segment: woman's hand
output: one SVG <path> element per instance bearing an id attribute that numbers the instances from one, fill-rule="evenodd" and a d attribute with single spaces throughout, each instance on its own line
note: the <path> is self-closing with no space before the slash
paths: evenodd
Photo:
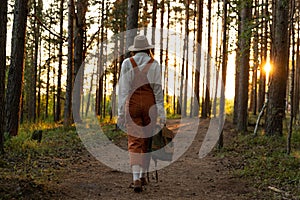
<path id="1" fill-rule="evenodd" d="M 160 127 L 164 127 L 162 126 L 166 125 L 166 120 L 164 116 L 159 116 L 157 119 L 156 124 L 157 122 L 157 126 L 158 124 Z"/>
<path id="2" fill-rule="evenodd" d="M 117 126 L 122 129 L 123 128 L 125 127 L 125 116 L 124 115 L 120 115 L 119 117 L 118 115 Z"/>

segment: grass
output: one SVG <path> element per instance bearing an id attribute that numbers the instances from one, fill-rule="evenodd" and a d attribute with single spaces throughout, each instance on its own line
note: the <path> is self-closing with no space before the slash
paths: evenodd
<path id="1" fill-rule="evenodd" d="M 30 196 L 34 199 L 40 199 L 40 197 L 48 197 L 55 192 L 46 186 L 53 181 L 59 181 L 59 174 L 68 169 L 69 164 L 80 162 L 80 157 L 85 149 L 76 132 L 75 127 L 65 128 L 60 125 L 52 123 L 38 123 L 36 124 L 23 124 L 17 137 L 7 138 L 5 145 L 5 154 L 0 156 L 0 195 L 3 199 L 22 198 L 23 195 L 30 192 L 37 196 Z M 235 176 L 247 181 L 261 191 L 268 192 L 270 199 L 300 199 L 300 128 L 295 127 L 292 140 L 292 151 L 291 155 L 286 155 L 286 137 L 268 137 L 261 134 L 254 138 L 252 134 L 246 135 L 238 135 L 235 139 L 218 154 L 221 156 L 231 157 L 233 161 L 232 166 L 233 172 Z M 109 139 L 113 141 L 125 136 L 124 132 L 117 130 L 115 126 L 105 121 L 102 124 L 102 129 Z M 31 139 L 31 135 L 34 130 L 43 130 L 43 140 L 39 143 Z M 274 187 L 286 192 L 283 194 L 279 194 L 267 188 L 270 186 Z M 22 188 L 17 191 L 16 188 Z"/>
<path id="2" fill-rule="evenodd" d="M 104 126 L 102 126 L 102 127 L 104 134 L 112 141 L 119 139 L 126 136 L 126 133 L 119 129 L 117 129 L 115 124 L 108 124 Z"/>
<path id="3" fill-rule="evenodd" d="M 286 155 L 286 137 L 268 137 L 261 134 L 254 138 L 251 134 L 247 135 L 240 135 L 234 139 L 230 146 L 225 147 L 221 155 L 225 154 L 226 156 L 238 158 L 238 162 L 234 164 L 233 170 L 235 175 L 248 181 L 261 191 L 268 191 L 274 199 L 282 199 L 286 198 L 291 199 L 300 199 L 300 150 L 299 146 L 300 142 L 300 131 L 294 132 L 292 140 L 292 155 Z M 284 192 L 285 193 L 279 194 L 271 190 L 270 187 L 274 187 Z"/>
<path id="4" fill-rule="evenodd" d="M 58 181 L 58 173 L 64 170 L 67 163 L 77 162 L 78 158 L 71 156 L 77 153 L 79 155 L 83 148 L 73 126 L 66 129 L 56 124 L 49 124 L 39 123 L 37 124 L 23 124 L 20 129 L 18 136 L 11 138 L 7 137 L 5 143 L 5 154 L 0 155 L 0 199 L 22 199 L 26 195 L 30 193 L 32 199 L 40 199 L 44 196 L 55 192 L 48 188 L 47 185 L 50 181 Z M 41 143 L 31 139 L 31 135 L 34 130 L 43 130 L 43 135 Z"/>

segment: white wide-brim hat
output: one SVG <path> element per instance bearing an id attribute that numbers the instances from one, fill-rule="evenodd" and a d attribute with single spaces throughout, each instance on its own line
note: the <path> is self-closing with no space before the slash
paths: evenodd
<path id="1" fill-rule="evenodd" d="M 147 39 L 146 36 L 142 35 L 137 35 L 139 36 L 135 36 L 134 40 L 134 44 L 129 47 L 128 50 L 131 51 L 139 51 L 143 50 L 152 49 L 154 48 L 154 45 L 151 45 L 149 44 Z"/>

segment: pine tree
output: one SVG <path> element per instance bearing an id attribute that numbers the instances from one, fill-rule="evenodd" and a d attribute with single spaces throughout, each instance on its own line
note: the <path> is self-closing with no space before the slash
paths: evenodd
<path id="1" fill-rule="evenodd" d="M 15 3 L 14 10 L 13 33 L 12 32 L 11 60 L 8 77 L 7 93 L 6 98 L 6 130 L 10 135 L 15 136 L 18 134 L 19 127 L 21 99 L 22 99 L 21 95 L 22 89 L 24 70 L 25 39 L 26 27 L 28 8 L 28 0 L 16 0 Z"/>
<path id="2" fill-rule="evenodd" d="M 0 5 L 0 105 L 4 105 L 5 101 L 5 82 L 6 62 L 6 48 L 7 28 L 7 4 L 8 4 L 7 0 L 4 0 Z M 4 132 L 4 126 L 5 122 L 4 117 L 4 106 L 0 106 L 0 153 L 3 152 Z"/>

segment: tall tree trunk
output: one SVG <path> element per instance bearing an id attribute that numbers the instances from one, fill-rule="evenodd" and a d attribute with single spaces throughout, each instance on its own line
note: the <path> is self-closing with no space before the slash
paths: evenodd
<path id="1" fill-rule="evenodd" d="M 103 106 L 103 88 L 104 66 L 104 61 L 103 63 L 104 55 L 103 56 L 104 48 L 104 14 L 105 6 L 104 1 L 102 1 L 101 8 L 101 14 L 98 15 L 101 15 L 101 20 L 100 43 L 100 51 L 97 63 L 98 63 L 98 80 L 97 93 L 96 114 L 102 118 L 103 116 L 102 110 Z"/>
<path id="2" fill-rule="evenodd" d="M 292 62 L 291 76 L 290 81 L 291 79 L 290 98 L 290 118 L 288 130 L 287 143 L 287 154 L 289 155 L 291 152 L 291 144 L 293 128 L 294 114 L 294 99 L 295 81 L 295 67 L 296 69 L 295 62 L 295 52 L 296 54 L 295 47 L 295 28 L 294 19 L 295 4 L 295 0 L 291 0 L 293 1 L 290 1 L 290 13 L 291 11 L 290 20 L 291 18 L 290 26 L 291 36 L 292 53 L 292 58 L 291 62 Z"/>
<path id="3" fill-rule="evenodd" d="M 73 75 L 73 68 L 74 64 L 73 60 L 74 56 L 74 40 L 73 42 L 74 35 L 73 30 L 74 32 L 74 28 L 73 24 L 74 20 L 74 16 L 73 16 L 75 11 L 74 4 L 74 0 L 69 0 L 68 5 L 68 54 L 67 72 L 67 76 L 66 95 L 65 101 L 64 116 L 64 126 L 70 126 L 72 122 L 72 95 Z"/>
<path id="4" fill-rule="evenodd" d="M 193 40 L 192 61 L 193 65 L 195 64 L 196 50 L 196 44 L 197 46 L 196 39 L 196 33 L 197 25 L 196 27 L 197 13 L 197 3 L 196 0 L 193 4 Z M 191 89 L 190 108 L 189 118 L 193 117 L 194 113 L 194 109 L 198 109 L 199 108 L 194 108 L 194 96 L 195 96 L 193 92 L 194 92 L 195 86 L 194 87 L 195 82 L 194 78 L 195 76 L 195 72 L 194 67 L 192 71 L 191 82 L 192 82 Z"/>
<path id="5" fill-rule="evenodd" d="M 126 36 L 126 49 L 133 44 L 134 38 L 137 34 L 138 22 L 139 1 L 137 0 L 128 0 L 127 20 L 127 26 L 126 30 L 128 31 Z M 129 51 L 126 55 L 126 57 L 129 57 Z"/>
<path id="6" fill-rule="evenodd" d="M 18 134 L 19 127 L 20 111 L 20 104 L 22 97 L 21 97 L 23 77 L 24 73 L 24 64 L 25 44 L 25 40 L 26 26 L 28 10 L 28 0 L 16 0 L 15 2 L 13 27 L 11 51 L 11 62 L 8 76 L 8 80 L 6 100 L 6 115 L 7 119 L 6 126 L 6 130 L 10 135 L 15 136 Z"/>
<path id="7" fill-rule="evenodd" d="M 223 42 L 222 47 L 223 51 L 222 53 L 223 57 L 222 62 L 222 72 L 221 70 L 222 78 L 221 94 L 220 101 L 219 119 L 220 118 L 219 124 L 220 128 L 219 127 L 220 135 L 218 143 L 218 148 L 222 148 L 223 146 L 223 126 L 222 128 L 225 118 L 224 120 L 225 114 L 225 97 L 226 81 L 228 54 L 228 46 L 227 37 L 228 33 L 226 32 L 228 31 L 227 28 L 228 8 L 228 0 L 223 0 L 223 39 L 222 37 Z"/>
<path id="8" fill-rule="evenodd" d="M 182 40 L 183 42 L 183 46 L 182 50 L 180 47 L 180 51 L 179 55 L 183 55 L 182 60 L 183 58 L 181 65 L 181 70 L 179 67 L 179 71 L 180 75 L 178 75 L 178 83 L 180 80 L 179 87 L 179 98 L 177 102 L 177 114 L 181 115 L 182 114 L 183 94 L 183 88 L 184 70 L 184 64 L 185 48 L 185 37 L 184 40 L 182 35 L 181 33 L 180 38 L 180 44 L 178 45 L 182 46 Z M 180 23 L 180 32 L 182 33 L 183 31 L 183 23 Z M 183 19 L 183 14 L 181 11 L 181 17 L 179 18 Z"/>
<path id="9" fill-rule="evenodd" d="M 162 67 L 163 63 L 163 56 L 164 52 L 163 47 L 163 40 L 164 40 L 163 36 L 164 20 L 164 15 L 165 11 L 164 4 L 164 0 L 161 0 L 160 5 L 161 10 L 160 23 L 161 27 L 160 25 L 160 55 L 159 53 L 160 60 L 160 64 Z"/>
<path id="10" fill-rule="evenodd" d="M 45 113 L 45 117 L 47 120 L 49 113 L 49 107 L 48 109 L 49 105 L 49 96 L 50 80 L 50 71 L 51 55 L 51 34 L 49 31 L 48 40 L 48 59 L 46 63 L 47 72 L 46 79 L 46 96 Z M 50 25 L 52 20 L 50 18 Z M 55 99 L 52 100 L 55 101 Z"/>
<path id="11" fill-rule="evenodd" d="M 81 98 L 82 90 L 83 78 L 82 78 L 84 71 L 82 68 L 80 71 L 80 67 L 84 67 L 82 66 L 84 59 L 84 47 L 85 39 L 84 35 L 86 27 L 85 21 L 85 17 L 87 9 L 87 4 L 88 4 L 87 0 L 79 0 L 77 1 L 76 10 L 76 22 L 74 38 L 74 73 L 77 83 L 73 85 L 76 87 L 73 91 L 73 112 L 74 120 L 76 120 L 76 122 L 81 122 L 80 110 L 81 106 L 81 102 L 83 99 Z"/>
<path id="12" fill-rule="evenodd" d="M 144 33 L 145 37 L 147 35 L 148 17 L 148 0 L 144 0 L 143 12 L 142 21 L 144 29 Z"/>
<path id="13" fill-rule="evenodd" d="M 39 61 L 38 59 L 37 65 L 38 75 L 37 73 L 38 85 L 38 90 L 37 101 L 36 118 L 40 119 L 41 107 L 41 92 L 42 86 L 41 77 L 42 71 L 41 67 L 42 53 L 42 40 L 43 39 L 39 38 L 38 43 L 39 41 L 38 47 Z M 43 12 L 42 14 L 43 6 L 43 2 L 42 0 L 38 0 L 38 2 L 37 13 L 40 18 L 43 18 Z M 41 30 L 40 23 L 38 23 L 38 33 L 39 37 L 41 37 Z"/>
<path id="14" fill-rule="evenodd" d="M 272 74 L 270 75 L 269 102 L 267 108 L 266 130 L 266 134 L 270 136 L 273 135 L 278 135 L 282 136 L 283 124 L 283 119 L 285 115 L 286 96 L 287 76 L 288 67 L 287 65 L 289 57 L 288 58 L 289 53 L 288 36 L 288 19 L 289 15 L 287 14 L 289 13 L 288 9 L 289 5 L 287 0 L 276 0 L 276 4 L 275 11 L 273 15 L 275 22 L 273 28 L 272 47 L 271 54 L 271 60 L 273 65 Z"/>
<path id="15" fill-rule="evenodd" d="M 60 30 L 59 37 L 60 35 L 59 44 L 59 55 L 58 60 L 59 58 L 58 65 L 57 83 L 57 87 L 56 106 L 56 111 L 54 117 L 54 121 L 57 122 L 60 120 L 61 114 L 61 86 L 62 68 L 62 61 L 63 51 L 62 53 L 63 45 L 63 22 L 64 17 L 63 13 L 64 7 L 64 0 L 61 0 L 60 5 L 59 15 L 60 17 Z"/>
<path id="16" fill-rule="evenodd" d="M 155 31 L 156 25 L 157 9 L 157 0 L 153 0 L 152 16 L 152 36 L 151 41 L 152 39 L 152 44 L 155 44 Z M 153 53 L 154 55 L 154 50 Z"/>
<path id="17" fill-rule="evenodd" d="M 114 50 L 114 57 L 113 74 L 113 86 L 111 102 L 110 120 L 112 120 L 113 116 L 115 116 L 117 112 L 116 99 L 116 87 L 118 80 L 118 71 L 119 73 L 118 66 L 118 51 L 119 49 L 118 40 L 119 42 L 118 38 L 115 38 L 115 40 L 114 45 L 115 43 Z"/>
<path id="18" fill-rule="evenodd" d="M 37 82 L 38 86 L 37 97 L 37 101 L 36 118 L 39 119 L 40 119 L 41 109 L 41 91 L 43 86 L 42 82 L 41 78 L 42 79 L 41 75 L 42 73 L 41 61 L 42 55 L 42 49 L 43 48 L 39 48 L 39 54 L 38 69 L 38 73 L 37 78 L 38 84 Z M 42 45 L 42 41 L 40 38 L 39 42 L 39 46 L 41 47 Z"/>
<path id="19" fill-rule="evenodd" d="M 106 117 L 106 113 L 107 97 L 107 70 L 105 69 L 103 76 L 103 108 L 102 115 L 104 119 Z M 107 63 L 108 57 L 108 47 L 107 49 L 108 44 L 108 40 L 106 40 L 105 51 L 105 59 L 102 59 L 106 61 L 103 64 L 104 67 Z M 107 37 L 108 33 L 108 29 L 105 29 L 105 34 Z M 108 10 L 108 5 L 107 8 Z"/>
<path id="20" fill-rule="evenodd" d="M 29 94 L 27 95 L 28 113 L 28 120 L 32 122 L 36 121 L 36 105 L 37 81 L 37 77 L 38 57 L 39 48 L 40 32 L 40 26 L 38 21 L 37 18 L 41 18 L 41 10 L 39 7 L 39 1 L 34 0 L 33 4 L 34 8 L 34 14 L 36 17 L 34 21 L 34 25 L 33 29 L 34 33 L 34 42 L 33 53 L 32 66 L 30 66 L 30 72 L 29 77 L 30 75 L 29 84 Z"/>
<path id="21" fill-rule="evenodd" d="M 208 32 L 207 41 L 208 39 L 207 46 L 207 53 L 206 72 L 206 80 L 205 78 L 206 85 L 204 89 L 205 89 L 205 94 L 204 101 L 202 105 L 202 111 L 201 116 L 202 118 L 206 118 L 210 116 L 210 90 L 210 79 L 211 71 L 210 73 L 211 65 L 211 45 L 212 41 L 211 36 L 211 17 L 212 19 L 211 10 L 211 4 L 212 4 L 211 0 L 208 0 Z"/>
<path id="22" fill-rule="evenodd" d="M 241 50 L 240 45 L 238 40 L 237 43 L 236 51 L 235 66 L 235 88 L 234 105 L 233 122 L 235 124 L 239 123 L 238 122 L 238 113 L 239 97 L 239 83 L 240 65 L 240 58 Z M 241 24 L 242 23 L 238 23 L 238 31 L 237 35 L 239 39 L 240 38 L 242 34 L 241 31 Z M 238 21 L 240 22 L 241 20 L 241 18 L 239 14 L 238 16 Z"/>
<path id="23" fill-rule="evenodd" d="M 0 5 L 0 105 L 5 105 L 5 82 L 6 62 L 6 49 L 7 29 L 7 14 L 8 4 L 7 0 L 4 0 Z M 3 151 L 4 135 L 5 122 L 4 117 L 4 111 L 5 106 L 0 106 L 0 155 Z"/>
<path id="24" fill-rule="evenodd" d="M 298 16 L 297 22 L 298 26 L 297 37 L 297 43 L 296 48 L 297 46 L 296 55 L 296 63 L 295 80 L 295 91 L 294 104 L 295 108 L 294 109 L 294 113 L 295 119 L 298 119 L 298 115 L 300 115 L 299 111 L 299 107 L 300 89 L 300 19 Z M 298 12 L 299 10 L 300 8 L 298 8 Z"/>
<path id="25" fill-rule="evenodd" d="M 93 68 L 92 76 L 90 81 L 90 85 L 89 89 L 87 102 L 86 104 L 85 117 L 87 117 L 89 113 L 90 105 L 91 96 L 93 89 L 94 74 L 95 74 L 94 70 Z"/>
<path id="26" fill-rule="evenodd" d="M 177 58 L 175 50 L 173 54 L 174 58 L 174 77 L 173 81 L 174 83 L 173 92 L 174 90 L 173 95 L 173 114 L 175 115 L 177 112 L 177 106 L 178 102 L 176 93 L 177 89 L 177 73 L 176 69 L 177 65 Z M 177 20 L 178 13 L 176 9 L 175 12 L 175 19 Z M 177 41 L 176 40 L 174 45 L 176 50 L 177 45 Z"/>
<path id="27" fill-rule="evenodd" d="M 251 33 L 251 29 L 250 25 L 251 21 L 251 10 L 252 2 L 247 0 L 243 0 L 245 1 L 242 1 L 242 5 L 240 13 L 241 21 L 241 33 L 243 33 L 239 39 L 240 54 L 239 69 L 239 78 L 238 109 L 238 118 L 237 129 L 242 132 L 246 132 L 247 131 L 248 121 L 248 98 L 249 76 L 249 65 L 250 49 Z"/>
<path id="28" fill-rule="evenodd" d="M 168 52 L 169 46 L 169 37 L 170 19 L 170 3 L 168 0 L 167 5 L 167 31 L 166 46 L 165 64 L 165 73 L 164 77 L 165 83 L 165 93 L 167 108 L 166 112 L 167 112 L 168 115 L 170 112 L 170 108 L 169 103 L 170 105 L 169 90 L 169 75 L 168 77 L 169 70 L 168 72 L 169 64 L 169 50 Z"/>
<path id="29" fill-rule="evenodd" d="M 258 47 L 259 41 L 259 27 L 258 29 L 259 23 L 259 19 L 258 21 L 259 15 L 259 9 L 258 0 L 255 0 L 255 11 L 254 13 L 255 17 L 255 21 L 256 27 L 254 31 L 253 40 L 253 45 L 254 61 L 252 73 L 253 74 L 252 76 L 251 93 L 250 98 L 251 96 L 250 103 L 250 110 L 254 113 L 252 114 L 256 115 L 257 109 L 257 87 L 258 75 L 259 57 L 259 45 Z"/>
<path id="30" fill-rule="evenodd" d="M 181 69 L 180 80 L 180 86 L 179 84 L 180 90 L 179 105 L 177 106 L 179 110 L 178 114 L 181 114 L 183 118 L 184 116 L 185 118 L 185 114 L 186 110 L 185 112 L 184 101 L 184 75 L 185 73 L 184 68 L 185 60 L 186 44 L 186 37 L 185 35 L 184 41 L 182 57 Z"/>
<path id="31" fill-rule="evenodd" d="M 214 119 L 217 115 L 217 102 L 218 88 L 217 90 L 219 83 L 220 65 L 221 65 L 219 57 L 220 57 L 222 50 L 222 48 L 216 48 L 215 51 L 215 66 L 216 64 L 215 71 L 216 75 L 215 80 L 215 88 L 213 101 L 212 112 Z M 216 36 L 216 47 L 219 47 L 219 37 L 220 37 L 219 33 L 219 29 L 220 25 L 219 24 L 219 20 L 220 14 L 218 14 L 217 17 L 216 21 L 217 25 Z M 220 3 L 218 0 L 217 6 L 217 10 L 220 10 Z"/>
<path id="32" fill-rule="evenodd" d="M 181 85 L 181 87 L 184 87 L 183 92 L 182 113 L 182 117 L 186 117 L 187 115 L 187 98 L 188 72 L 189 51 L 189 8 L 190 0 L 187 0 L 185 7 L 186 18 L 185 23 L 185 40 L 184 49 L 183 49 L 185 53 L 183 55 L 182 66 L 182 70 L 186 69 L 185 70 L 185 72 L 183 75 L 182 79 L 184 79 L 184 84 Z M 185 64 L 185 69 L 184 67 Z M 184 77 L 185 74 L 185 78 Z"/>
<path id="33" fill-rule="evenodd" d="M 198 25 L 197 32 L 197 36 L 196 41 L 197 39 L 196 54 L 196 65 L 195 78 L 194 95 L 195 93 L 194 102 L 194 112 L 193 116 L 198 116 L 199 114 L 200 92 L 200 69 L 201 65 L 202 41 L 202 34 L 203 28 L 202 24 L 203 16 L 203 0 L 200 0 L 197 4 L 197 27 Z"/>
<path id="34" fill-rule="evenodd" d="M 52 79 L 52 83 L 53 83 L 51 88 L 52 96 L 53 94 L 52 100 L 53 98 L 53 104 L 52 108 L 53 116 L 54 118 L 56 111 L 56 103 L 55 98 L 56 100 L 55 87 L 55 82 L 56 84 L 55 76 L 53 76 Z M 56 71 L 54 66 L 52 69 L 52 73 L 55 74 L 56 74 Z M 50 76 L 50 63 L 49 65 L 49 71 L 46 72 L 49 73 Z M 49 81 L 50 83 L 50 78 Z M 65 104 L 66 106 L 66 101 Z M 67 82 L 66 84 L 68 84 Z M 68 69 L 68 66 L 67 67 Z M 66 92 L 67 94 L 67 91 Z"/>
<path id="35" fill-rule="evenodd" d="M 121 70 L 121 66 L 124 60 L 125 56 L 125 35 L 121 33 L 119 41 L 120 45 L 119 50 L 119 68 L 118 75 L 119 75 Z M 125 18 L 121 18 L 120 28 L 120 32 L 124 33 L 126 30 L 126 20 Z M 123 1 L 121 5 L 122 6 L 122 10 L 124 10 L 125 11 L 121 13 L 125 13 L 126 12 L 126 8 L 125 10 L 127 4 L 126 3 L 128 2 L 124 1 Z M 147 27 L 145 27 L 145 36 L 147 32 Z M 147 0 L 145 0 L 145 7 L 147 4 Z M 144 11 L 147 12 L 147 10 Z"/>
<path id="36" fill-rule="evenodd" d="M 258 101 L 258 108 L 260 112 L 265 102 L 266 84 L 266 74 L 264 68 L 265 65 L 267 61 L 268 43 L 268 39 L 267 41 L 268 35 L 268 21 L 267 19 L 269 14 L 268 13 L 268 0 L 264 0 L 263 3 L 265 4 L 263 7 L 263 13 L 264 17 L 262 25 L 262 35 L 261 39 L 262 45 L 261 56 L 260 75 L 259 82 Z"/>

